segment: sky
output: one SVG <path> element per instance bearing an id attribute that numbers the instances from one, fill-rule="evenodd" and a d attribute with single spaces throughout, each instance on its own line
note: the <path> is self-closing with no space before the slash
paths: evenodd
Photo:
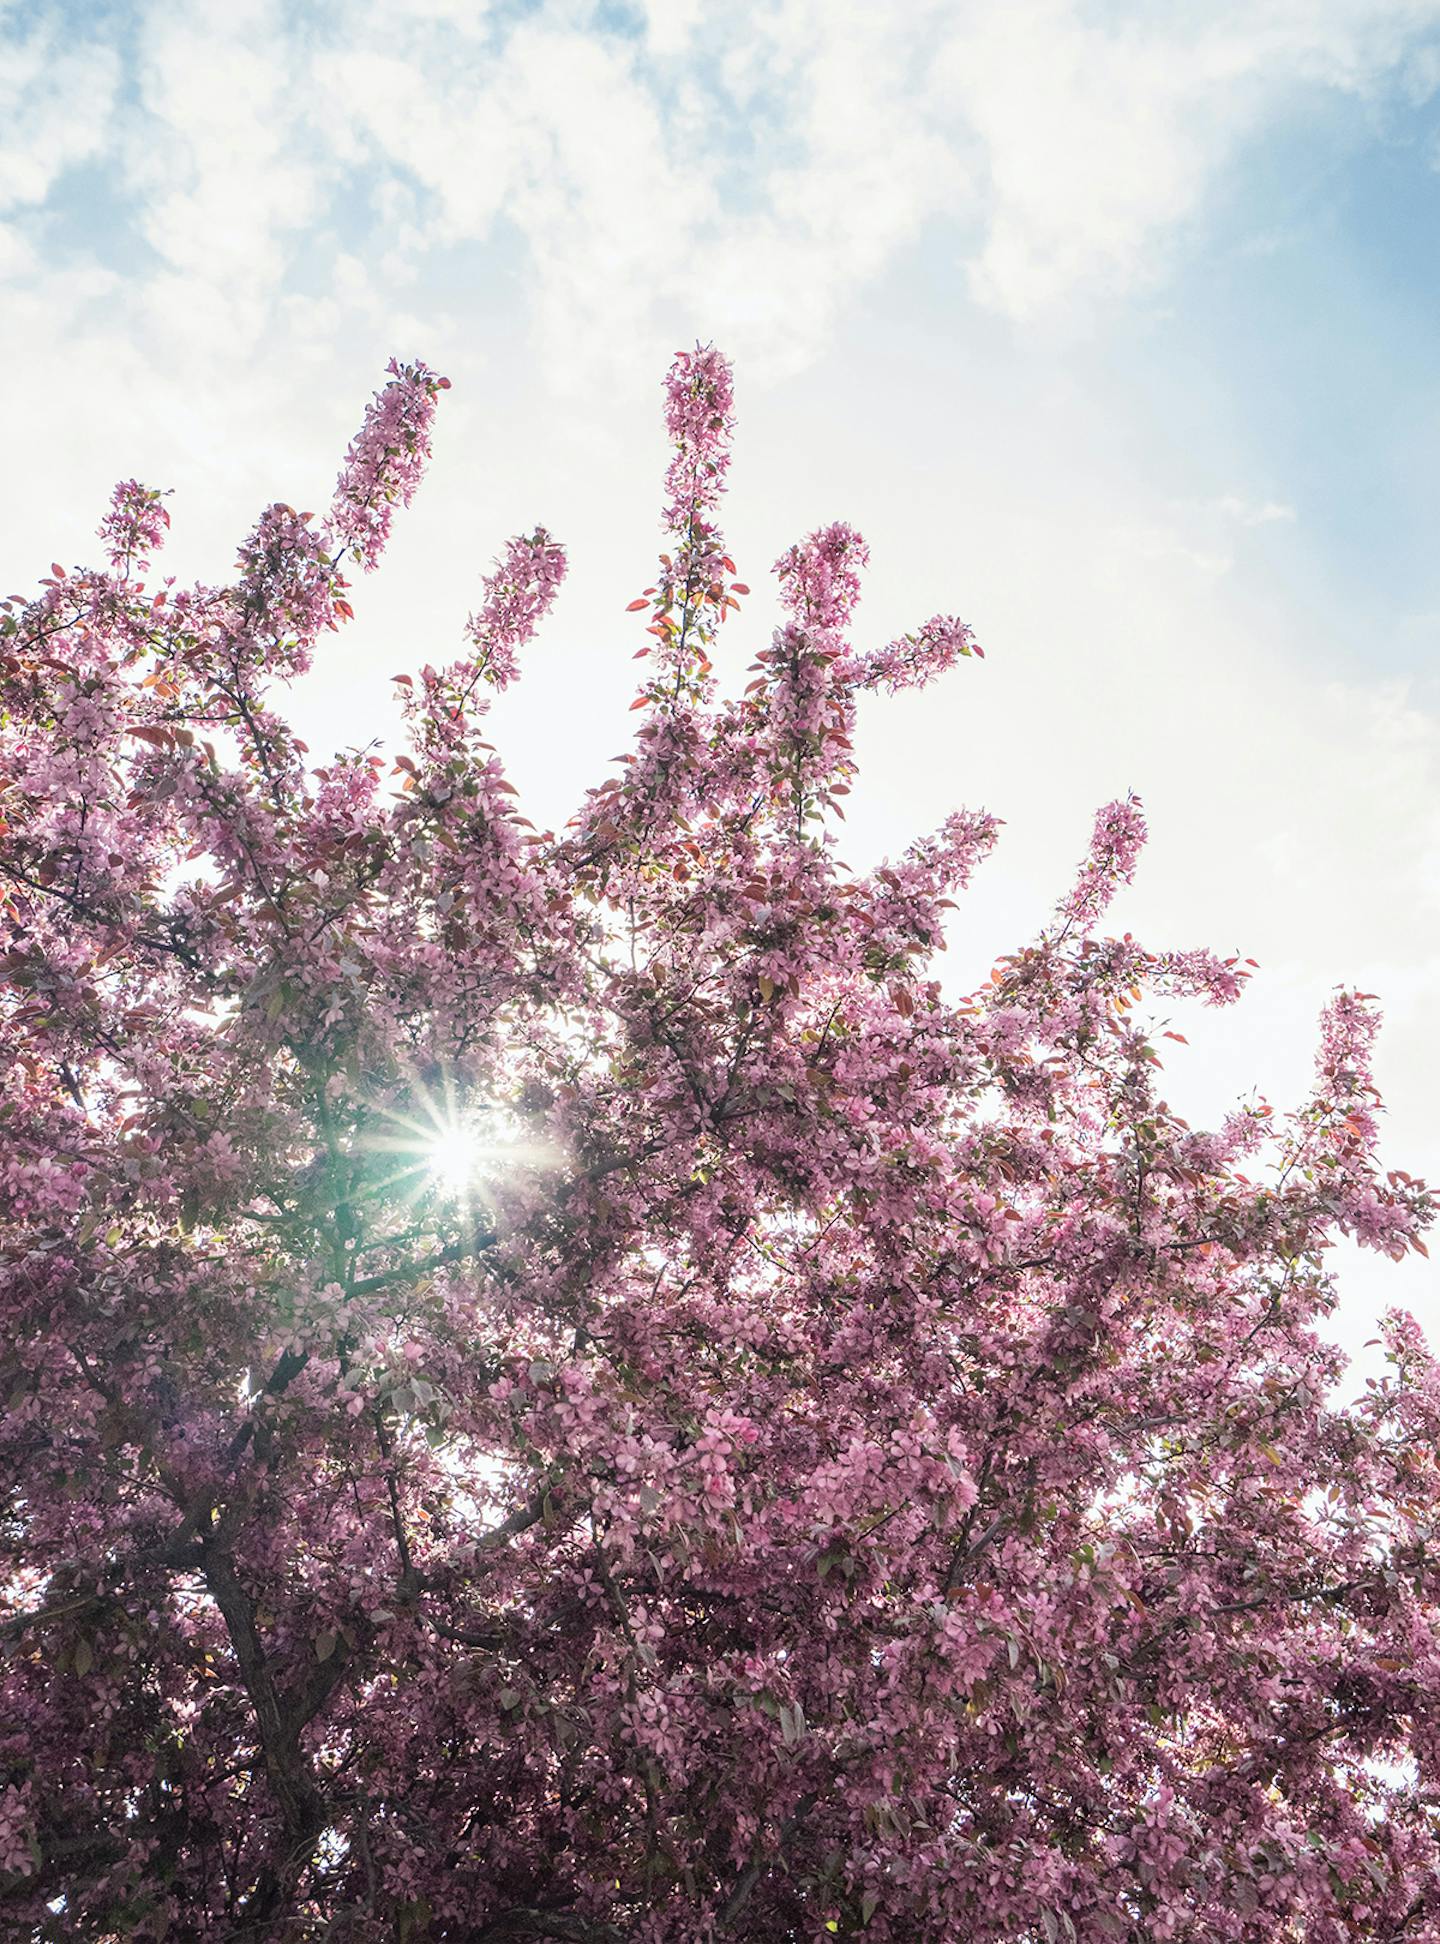
<path id="1" fill-rule="evenodd" d="M 0 330 L 5 378 L 0 514 L 5 590 L 28 591 L 50 563 L 94 560 L 93 528 L 118 477 L 173 488 L 169 572 L 218 579 L 267 501 L 325 506 L 341 453 L 392 352 L 448 374 L 431 473 L 345 632 L 290 700 L 315 754 L 394 735 L 392 674 L 453 655 L 483 574 L 507 536 L 542 521 L 568 545 L 572 573 L 520 686 L 496 706 L 495 738 L 537 824 L 557 826 L 630 738 L 632 623 L 622 610 L 651 577 L 664 453 L 658 388 L 675 349 L 713 339 L 735 359 L 740 421 L 726 531 L 754 598 L 727 632 L 725 677 L 736 681 L 776 620 L 768 563 L 822 521 L 853 521 L 873 553 L 860 641 L 874 646 L 939 609 L 961 613 L 987 650 L 922 696 L 866 701 L 844 855 L 861 868 L 968 804 L 1004 818 L 1005 838 L 953 920 L 946 976 L 960 990 L 1037 930 L 1084 848 L 1094 809 L 1129 788 L 1145 801 L 1152 842 L 1113 919 L 1156 949 L 1208 944 L 1261 962 L 1240 1007 L 1192 1016 L 1175 1007 L 1169 1098 L 1198 1124 L 1254 1091 L 1283 1108 L 1306 1090 L 1320 1005 L 1339 983 L 1381 995 L 1387 1162 L 1440 1180 L 1440 759 L 1440 0 L 366 0 L 132 5 L 0 0 Z M 1357 1351 L 1391 1303 L 1434 1325 L 1434 1273 L 1340 1251 L 1342 1341 Z"/>

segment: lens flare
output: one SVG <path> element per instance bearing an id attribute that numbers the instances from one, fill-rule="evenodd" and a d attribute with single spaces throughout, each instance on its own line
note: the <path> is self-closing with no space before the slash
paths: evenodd
<path id="1" fill-rule="evenodd" d="M 426 1143 L 425 1157 L 431 1179 L 443 1194 L 458 1196 L 463 1195 L 473 1188 L 485 1171 L 487 1163 L 496 1153 L 496 1144 L 479 1125 L 457 1121 L 440 1127 Z"/>

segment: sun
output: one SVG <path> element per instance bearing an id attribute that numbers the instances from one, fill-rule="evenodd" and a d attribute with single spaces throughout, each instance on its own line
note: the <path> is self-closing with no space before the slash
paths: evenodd
<path id="1" fill-rule="evenodd" d="M 506 1103 L 485 1095 L 466 1094 L 447 1077 L 428 1086 L 413 1081 L 405 1111 L 384 1107 L 364 1139 L 376 1162 L 376 1192 L 388 1189 L 402 1202 L 462 1205 L 471 1209 L 488 1205 L 506 1177 L 518 1171 L 561 1166 L 562 1157 L 550 1141 L 536 1138 Z"/>
<path id="2" fill-rule="evenodd" d="M 366 1143 L 376 1155 L 388 1157 L 383 1183 L 407 1201 L 430 1195 L 445 1201 L 472 1201 L 482 1193 L 509 1141 L 507 1119 L 490 1103 L 463 1103 L 448 1084 L 434 1092 L 417 1086 L 408 1113 L 384 1109 L 381 1125 L 370 1132 Z"/>
<path id="3" fill-rule="evenodd" d="M 444 1195 L 458 1197 L 471 1191 L 485 1171 L 487 1162 L 494 1156 L 495 1143 L 478 1124 L 457 1119 L 447 1121 L 435 1129 L 425 1143 L 425 1161 L 431 1181 Z"/>

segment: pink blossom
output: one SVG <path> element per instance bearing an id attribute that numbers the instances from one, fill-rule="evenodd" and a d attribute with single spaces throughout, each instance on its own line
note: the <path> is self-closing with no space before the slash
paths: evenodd
<path id="1" fill-rule="evenodd" d="M 935 615 L 914 633 L 899 637 L 880 650 L 857 658 L 854 678 L 857 688 L 881 688 L 891 693 L 910 687 L 921 687 L 950 668 L 959 657 L 984 656 L 970 627 L 955 616 Z"/>
<path id="2" fill-rule="evenodd" d="M 1061 913 L 1068 922 L 1089 924 L 1103 914 L 1120 886 L 1131 882 L 1146 835 L 1146 825 L 1139 799 L 1133 795 L 1106 805 L 1097 813 L 1089 851 L 1075 884 L 1062 905 Z"/>
<path id="3" fill-rule="evenodd" d="M 567 564 L 563 548 L 541 527 L 531 535 L 512 539 L 493 573 L 484 580 L 485 597 L 479 612 L 468 619 L 465 632 L 474 645 L 477 671 L 498 689 L 507 686 L 518 671 L 517 651 L 531 639 L 550 608 L 564 578 Z"/>
<path id="4" fill-rule="evenodd" d="M 162 545 L 170 521 L 159 490 L 145 487 L 135 480 L 128 480 L 117 485 L 112 495 L 111 507 L 97 531 L 110 563 L 119 571 L 143 573 L 151 557 Z"/>
<path id="5" fill-rule="evenodd" d="M 403 366 L 394 358 L 389 365 L 390 381 L 376 394 L 349 449 L 337 483 L 330 517 L 336 551 L 349 550 L 367 573 L 375 568 L 390 532 L 395 504 L 410 505 L 430 455 L 430 435 L 438 392 L 448 388 L 449 380 L 438 377 L 420 360 Z"/>

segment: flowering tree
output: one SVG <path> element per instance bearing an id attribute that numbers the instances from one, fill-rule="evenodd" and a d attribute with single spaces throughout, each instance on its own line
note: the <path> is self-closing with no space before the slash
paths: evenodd
<path id="1" fill-rule="evenodd" d="M 351 447 L 327 520 L 272 505 L 242 547 L 233 585 L 183 589 L 150 575 L 168 517 L 156 492 L 122 484 L 100 532 L 110 566 L 53 575 L 3 620 L 1 761 L 4 1597 L 0 1764 L 0 1928 L 15 1938 L 478 1940 L 1395 1940 L 1439 1937 L 1440 1565 L 1434 1540 L 1440 1383 L 1412 1321 L 1385 1324 L 1391 1374 L 1339 1411 L 1324 1250 L 1342 1232 L 1392 1255 L 1423 1246 L 1424 1188 L 1377 1169 L 1367 1001 L 1344 994 L 1325 1013 L 1314 1095 L 1288 1118 L 1250 1109 L 1201 1134 L 1166 1106 L 1143 993 L 1234 1000 L 1246 967 L 1100 933 L 1144 837 L 1139 803 L 1110 804 L 1054 921 L 961 1004 L 931 978 L 950 903 L 996 836 L 992 817 L 958 813 L 893 864 L 855 876 L 832 850 L 858 695 L 922 684 L 979 647 L 944 615 L 875 651 L 850 646 L 865 543 L 837 524 L 778 561 L 782 621 L 737 700 L 718 694 L 711 659 L 742 587 L 717 526 L 731 424 L 730 370 L 711 349 L 677 359 L 666 384 L 668 552 L 635 609 L 645 666 L 635 747 L 559 837 L 528 827 L 483 732 L 487 689 L 504 687 L 562 580 L 565 555 L 543 529 L 509 544 L 451 665 L 400 678 L 411 742 L 392 769 L 367 752 L 311 767 L 272 698 L 349 615 L 346 572 L 370 568 L 418 481 L 442 378 L 396 364 Z"/>

